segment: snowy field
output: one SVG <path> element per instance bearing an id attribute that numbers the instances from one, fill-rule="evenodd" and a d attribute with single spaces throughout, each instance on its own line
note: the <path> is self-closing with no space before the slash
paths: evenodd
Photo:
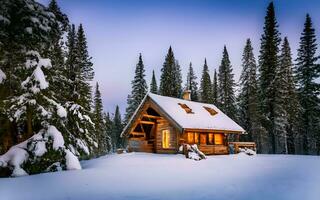
<path id="1" fill-rule="evenodd" d="M 218 156 L 209 156 L 207 160 L 197 161 L 185 159 L 182 155 L 164 155 L 140 153 L 131 153 L 119 155 L 109 155 L 97 159 L 81 162 L 83 170 L 79 170 L 51 173 L 15 178 L 0 178 L 0 200 L 56 200 L 60 199 L 75 200 L 85 200 L 152 199 L 182 199 L 239 200 L 251 200 L 255 199 L 260 200 L 287 200 L 291 199 L 302 200 L 320 200 L 320 157 L 310 156 L 260 155 L 254 156 L 240 155 Z"/>

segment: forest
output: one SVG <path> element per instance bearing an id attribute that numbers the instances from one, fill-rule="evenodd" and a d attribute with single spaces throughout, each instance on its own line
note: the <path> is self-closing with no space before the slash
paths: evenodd
<path id="1" fill-rule="evenodd" d="M 217 71 L 210 72 L 206 58 L 204 60 L 201 78 L 197 79 L 191 62 L 184 83 L 181 68 L 174 54 L 173 47 L 169 47 L 163 63 L 159 82 L 154 72 L 149 86 L 147 83 L 142 55 L 140 54 L 135 69 L 135 73 L 131 82 L 132 90 L 127 99 L 126 113 L 122 117 L 118 105 L 113 112 L 106 112 L 103 107 L 99 84 L 93 82 L 94 74 L 94 64 L 88 50 L 85 28 L 82 24 L 76 25 L 69 21 L 68 17 L 54 0 L 47 7 L 33 0 L 3 0 L 0 6 L 0 155 L 11 151 L 11 157 L 15 154 L 24 155 L 13 163 L 6 160 L 0 160 L 0 176 L 15 170 L 17 174 L 30 174 L 74 168 L 74 160 L 90 159 L 114 152 L 119 148 L 126 148 L 126 139 L 120 137 L 123 128 L 148 92 L 173 97 L 181 98 L 184 90 L 191 90 L 191 100 L 214 104 L 246 130 L 248 134 L 241 137 L 241 141 L 255 141 L 258 153 L 269 154 L 291 154 L 320 155 L 320 68 L 315 29 L 310 15 L 306 13 L 305 22 L 301 27 L 300 41 L 296 59 L 293 59 L 289 39 L 280 33 L 273 2 L 267 8 L 260 43 L 259 55 L 254 55 L 250 37 L 245 41 L 242 54 L 242 69 L 240 80 L 235 80 L 232 66 L 226 45 L 221 52 L 221 63 Z M 12 149 L 15 145 L 20 146 L 19 151 Z M 17 166 L 23 165 L 23 171 Z"/>

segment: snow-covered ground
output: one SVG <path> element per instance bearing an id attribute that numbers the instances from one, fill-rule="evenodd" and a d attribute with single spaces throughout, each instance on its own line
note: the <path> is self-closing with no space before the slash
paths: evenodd
<path id="1" fill-rule="evenodd" d="M 15 178 L 0 178 L 0 200 L 45 200 L 49 199 L 88 200 L 146 199 L 185 199 L 236 200 L 240 199 L 247 200 L 271 200 L 287 200 L 291 199 L 304 200 L 318 200 L 320 196 L 320 157 L 312 156 L 266 155 L 249 156 L 245 155 L 210 156 L 205 160 L 197 161 L 186 159 L 181 155 L 165 155 L 141 153 L 131 153 L 118 155 L 109 155 L 97 159 L 81 162 L 83 170 L 66 171 Z"/>

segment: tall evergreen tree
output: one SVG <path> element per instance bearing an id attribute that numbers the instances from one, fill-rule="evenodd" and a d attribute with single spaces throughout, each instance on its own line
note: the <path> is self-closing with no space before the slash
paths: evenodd
<path id="1" fill-rule="evenodd" d="M 320 154 L 320 119 L 319 115 L 320 111 L 319 105 L 320 105 L 319 95 L 320 89 L 320 84 L 315 81 L 320 75 L 319 65 L 317 63 L 318 57 L 315 55 L 317 48 L 315 30 L 313 27 L 311 17 L 307 14 L 302 34 L 300 38 L 300 43 L 297 57 L 296 62 L 296 75 L 298 90 L 298 94 L 301 106 L 302 106 L 303 110 L 302 114 L 303 124 L 302 134 L 303 138 L 303 150 L 305 154 Z"/>
<path id="2" fill-rule="evenodd" d="M 68 82 L 65 76 L 66 71 L 65 64 L 65 53 L 63 49 L 64 44 L 63 39 L 64 34 L 68 31 L 69 25 L 69 21 L 67 16 L 63 13 L 55 0 L 51 0 L 48 6 L 48 10 L 54 14 L 58 22 L 55 24 L 57 32 L 52 36 L 53 45 L 49 50 L 48 56 L 51 60 L 52 66 L 52 70 L 50 70 L 50 76 L 48 77 L 52 79 L 48 81 L 53 83 L 49 85 L 50 89 L 54 91 L 57 97 L 65 103 L 66 101 L 67 92 L 60 92 L 62 88 L 68 86 Z"/>
<path id="3" fill-rule="evenodd" d="M 175 93 L 175 97 L 180 98 L 181 98 L 182 94 L 182 77 L 181 68 L 179 63 L 178 60 L 175 60 L 174 73 L 174 78 L 175 82 L 174 83 Z"/>
<path id="4" fill-rule="evenodd" d="M 211 80 L 207 63 L 206 58 L 204 63 L 202 75 L 200 86 L 200 88 L 201 102 L 208 103 L 212 103 L 212 89 Z"/>
<path id="5" fill-rule="evenodd" d="M 273 153 L 275 152 L 275 148 L 274 123 L 274 100 L 276 88 L 273 87 L 273 81 L 275 77 L 275 72 L 279 63 L 278 55 L 279 51 L 279 45 L 281 40 L 279 31 L 278 30 L 278 25 L 276 19 L 274 7 L 272 1 L 267 8 L 267 13 L 265 19 L 264 32 L 261 38 L 261 43 L 259 59 L 259 67 L 260 75 L 259 79 L 260 89 L 260 102 L 263 115 L 264 113 L 263 125 L 267 130 L 269 134 L 270 146 L 270 152 Z"/>
<path id="6" fill-rule="evenodd" d="M 181 90 L 182 92 L 181 85 L 181 72 L 180 67 L 175 58 L 174 55 L 171 45 L 166 56 L 165 61 L 161 70 L 160 87 L 160 94 L 164 96 L 179 97 L 181 96 Z"/>
<path id="7" fill-rule="evenodd" d="M 194 72 L 192 65 L 192 64 L 190 61 L 187 77 L 186 89 L 190 91 L 191 91 L 191 100 L 194 101 L 198 101 L 198 84 L 196 80 L 197 78 Z"/>
<path id="8" fill-rule="evenodd" d="M 91 57 L 89 56 L 86 38 L 82 24 L 80 24 L 78 28 L 76 40 L 76 61 L 75 59 L 76 69 L 75 67 L 76 78 L 73 84 L 74 86 L 74 92 L 79 101 L 80 105 L 82 105 L 85 109 L 90 110 L 90 106 L 92 101 L 91 96 L 92 98 L 92 90 L 90 82 L 93 80 L 94 74 L 93 68 L 93 64 L 91 61 Z"/>
<path id="9" fill-rule="evenodd" d="M 117 148 L 124 148 L 123 145 L 123 140 L 120 136 L 121 133 L 123 128 L 119 106 L 116 106 L 116 108 L 113 120 L 112 127 L 112 135 L 113 147 L 113 151 L 116 151 Z"/>
<path id="10" fill-rule="evenodd" d="M 126 114 L 125 118 L 126 122 L 130 119 L 132 115 L 138 107 L 143 99 L 147 93 L 148 89 L 147 84 L 145 80 L 145 71 L 143 62 L 141 54 L 139 56 L 139 60 L 136 66 L 134 79 L 133 80 L 131 84 L 132 84 L 132 89 L 131 93 L 128 97 L 127 102 L 128 105 L 126 109 Z"/>
<path id="11" fill-rule="evenodd" d="M 236 121 L 237 112 L 236 107 L 236 101 L 234 91 L 235 84 L 234 79 L 234 75 L 232 72 L 232 68 L 226 46 L 224 46 L 223 55 L 221 63 L 219 67 L 218 81 L 219 81 L 218 91 L 219 97 L 218 96 L 220 108 L 219 106 L 219 108 L 231 118 Z"/>
<path id="12" fill-rule="evenodd" d="M 96 83 L 96 86 L 94 96 L 93 116 L 93 121 L 95 125 L 95 130 L 97 138 L 98 146 L 97 153 L 98 155 L 102 155 L 108 152 L 108 143 L 110 139 L 107 134 L 107 132 L 103 114 L 103 108 L 101 96 L 98 83 Z"/>
<path id="13" fill-rule="evenodd" d="M 156 79 L 154 69 L 152 73 L 152 78 L 150 86 L 150 92 L 155 93 L 153 94 L 158 94 L 158 88 Z"/>
<path id="14" fill-rule="evenodd" d="M 275 129 L 277 134 L 278 132 L 277 139 L 279 145 L 280 143 L 280 150 L 283 149 L 280 152 L 278 147 L 278 152 L 283 153 L 287 153 L 294 154 L 297 138 L 299 139 L 298 130 L 300 126 L 300 116 L 299 118 L 300 110 L 300 105 L 297 96 L 293 74 L 292 69 L 293 65 L 291 55 L 291 51 L 287 37 L 285 37 L 282 45 L 279 65 L 274 83 L 276 84 L 275 87 L 277 88 L 275 98 L 275 115 L 277 120 L 283 123 L 279 124 L 275 123 Z M 283 140 L 286 139 L 286 141 Z M 286 149 L 283 148 L 286 147 Z"/>
<path id="15" fill-rule="evenodd" d="M 107 146 L 107 153 L 112 152 L 113 150 L 113 136 L 112 132 L 113 126 L 113 122 L 110 116 L 109 112 L 103 114 L 104 118 L 104 124 L 106 129 L 107 143 L 106 142 Z"/>
<path id="16" fill-rule="evenodd" d="M 214 74 L 212 86 L 212 103 L 217 106 L 219 105 L 218 98 L 219 94 L 218 96 L 218 82 L 216 70 L 214 70 Z"/>
<path id="17" fill-rule="evenodd" d="M 87 42 L 84 30 L 82 24 L 80 24 L 76 33 L 75 26 L 72 25 L 67 38 L 67 46 L 68 48 L 66 64 L 66 74 L 68 85 L 69 93 L 67 93 L 65 106 L 68 112 L 67 128 L 72 134 L 68 139 L 78 151 L 81 157 L 95 156 L 99 151 L 99 146 L 98 142 L 99 134 L 95 129 L 94 124 L 91 119 L 92 114 L 91 110 L 92 102 L 92 91 L 91 82 L 94 76 L 93 67 L 90 55 L 89 57 Z"/>
<path id="18" fill-rule="evenodd" d="M 73 94 L 75 89 L 74 86 L 73 82 L 75 81 L 76 77 L 75 67 L 76 59 L 76 33 L 75 26 L 76 25 L 72 24 L 68 31 L 67 38 L 66 46 L 68 51 L 66 55 L 65 72 L 66 70 L 65 75 L 68 82 L 67 88 L 68 92 L 66 92 L 67 97 L 66 98 L 70 101 L 76 101 L 76 97 Z"/>
<path id="19" fill-rule="evenodd" d="M 253 50 L 250 39 L 247 39 L 246 44 L 243 51 L 242 58 L 242 71 L 239 82 L 240 88 L 240 93 L 238 97 L 239 115 L 239 121 L 242 126 L 249 134 L 244 137 L 248 141 L 254 141 L 257 145 L 257 149 L 259 153 L 264 153 L 267 148 L 268 143 L 266 136 L 266 130 L 262 126 L 261 121 L 261 113 L 259 109 L 258 89 L 257 74 L 257 67 L 253 52 Z"/>

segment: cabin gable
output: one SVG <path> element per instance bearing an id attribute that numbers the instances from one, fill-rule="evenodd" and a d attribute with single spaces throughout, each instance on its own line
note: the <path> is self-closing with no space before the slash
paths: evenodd
<path id="1" fill-rule="evenodd" d="M 130 151 L 144 152 L 167 153 L 177 153 L 178 147 L 178 141 L 179 135 L 181 128 L 174 122 L 169 118 L 167 116 L 159 106 L 149 98 L 147 98 L 140 107 L 138 111 L 133 118 L 126 128 L 122 134 L 128 138 L 128 147 Z"/>

